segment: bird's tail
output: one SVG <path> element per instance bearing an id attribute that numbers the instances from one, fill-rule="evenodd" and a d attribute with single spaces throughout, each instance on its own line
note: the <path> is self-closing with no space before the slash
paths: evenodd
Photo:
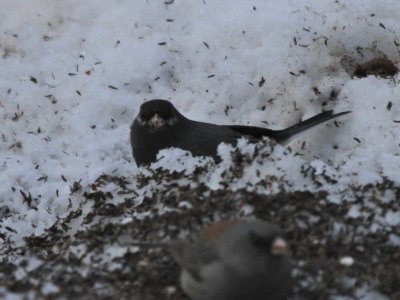
<path id="1" fill-rule="evenodd" d="M 350 113 L 352 111 L 347 111 L 333 114 L 333 110 L 329 110 L 321 113 L 317 115 L 296 124 L 283 130 L 274 130 L 272 138 L 273 138 L 278 142 L 282 144 L 286 144 L 292 139 L 300 133 L 309 129 L 319 124 L 327 121 L 342 115 Z"/>

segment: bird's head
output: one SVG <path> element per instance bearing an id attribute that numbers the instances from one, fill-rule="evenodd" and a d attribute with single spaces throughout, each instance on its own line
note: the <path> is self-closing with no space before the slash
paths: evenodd
<path id="1" fill-rule="evenodd" d="M 286 241 L 280 236 L 276 234 L 268 233 L 270 234 L 260 234 L 250 230 L 250 235 L 249 235 L 251 242 L 255 247 L 261 251 L 265 251 L 267 255 L 278 258 L 287 255 L 288 249 Z"/>
<path id="2" fill-rule="evenodd" d="M 255 222 L 250 222 L 243 226 L 245 230 L 244 240 L 247 245 L 262 256 L 267 257 L 278 260 L 289 255 L 289 251 L 287 243 L 283 237 L 284 233 L 280 228 L 273 224 L 268 223 L 263 221 L 259 221 Z"/>
<path id="3" fill-rule="evenodd" d="M 176 125 L 179 120 L 183 117 L 177 110 L 172 103 L 166 100 L 155 99 L 148 101 L 141 105 L 139 114 L 136 119 L 136 121 L 140 126 L 147 127 L 154 130 L 157 130 Z"/>

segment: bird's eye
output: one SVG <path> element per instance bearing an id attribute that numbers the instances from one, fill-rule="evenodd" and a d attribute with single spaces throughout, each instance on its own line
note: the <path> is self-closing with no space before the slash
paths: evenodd
<path id="1" fill-rule="evenodd" d="M 249 233 L 250 241 L 258 248 L 268 250 L 271 248 L 272 240 L 256 233 L 254 231 L 250 231 Z"/>
<path id="2" fill-rule="evenodd" d="M 288 246 L 286 242 L 282 237 L 278 236 L 264 236 L 257 233 L 253 231 L 250 231 L 249 234 L 250 240 L 254 246 L 255 246 L 263 251 L 266 251 L 273 256 L 278 257 L 282 256 L 286 254 L 288 249 L 287 250 Z"/>
<path id="3" fill-rule="evenodd" d="M 177 117 L 173 116 L 169 118 L 166 120 L 166 121 L 169 126 L 175 125 L 177 123 L 178 119 Z"/>
<path id="4" fill-rule="evenodd" d="M 145 125 L 146 123 L 146 122 L 142 114 L 139 114 L 136 119 L 139 124 L 141 125 Z"/>

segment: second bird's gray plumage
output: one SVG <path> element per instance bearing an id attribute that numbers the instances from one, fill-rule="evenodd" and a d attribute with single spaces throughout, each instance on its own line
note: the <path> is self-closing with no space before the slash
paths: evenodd
<path id="1" fill-rule="evenodd" d="M 282 229 L 274 224 L 260 220 L 227 220 L 212 225 L 183 239 L 179 239 L 164 243 L 133 242 L 129 245 L 149 248 L 160 247 L 167 249 L 181 268 L 180 284 L 191 300 L 281 300 L 289 293 L 292 285 L 292 261 L 288 245 L 284 238 L 284 233 Z"/>
<path id="2" fill-rule="evenodd" d="M 304 131 L 321 123 L 345 114 L 349 113 L 349 111 L 334 114 L 332 110 L 326 111 L 304 121 L 282 130 L 273 130 L 254 126 L 232 125 L 220 125 L 190 120 L 185 117 L 174 107 L 172 103 L 166 100 L 155 99 L 145 102 L 141 107 L 138 115 L 131 126 L 131 141 L 133 156 L 138 166 L 143 165 L 147 165 L 156 161 L 156 156 L 160 150 L 173 147 L 182 149 L 191 152 L 193 156 L 209 156 L 216 157 L 218 145 L 222 142 L 232 144 L 242 137 L 246 137 L 252 142 L 258 141 L 264 137 L 268 137 L 273 139 L 280 143 L 285 143 L 299 133 Z M 152 127 L 150 120 L 156 115 L 164 121 L 162 125 Z"/>
<path id="3" fill-rule="evenodd" d="M 256 221 L 225 221 L 209 228 L 194 237 L 176 241 L 170 245 L 170 251 L 177 263 L 182 267 L 181 280 L 182 287 L 192 300 L 279 300 L 289 292 L 291 285 L 291 271 L 292 263 L 287 249 L 281 255 L 275 255 L 271 253 L 274 241 L 283 237 L 283 231 L 273 224 L 258 220 Z"/>

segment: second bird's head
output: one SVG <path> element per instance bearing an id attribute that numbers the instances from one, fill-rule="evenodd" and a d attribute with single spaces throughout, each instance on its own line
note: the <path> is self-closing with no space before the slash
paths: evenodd
<path id="1" fill-rule="evenodd" d="M 146 102 L 141 105 L 139 114 L 136 118 L 136 121 L 140 126 L 148 128 L 155 131 L 158 130 L 162 130 L 175 125 L 184 118 L 177 110 L 172 103 L 166 100 L 155 99 Z"/>

